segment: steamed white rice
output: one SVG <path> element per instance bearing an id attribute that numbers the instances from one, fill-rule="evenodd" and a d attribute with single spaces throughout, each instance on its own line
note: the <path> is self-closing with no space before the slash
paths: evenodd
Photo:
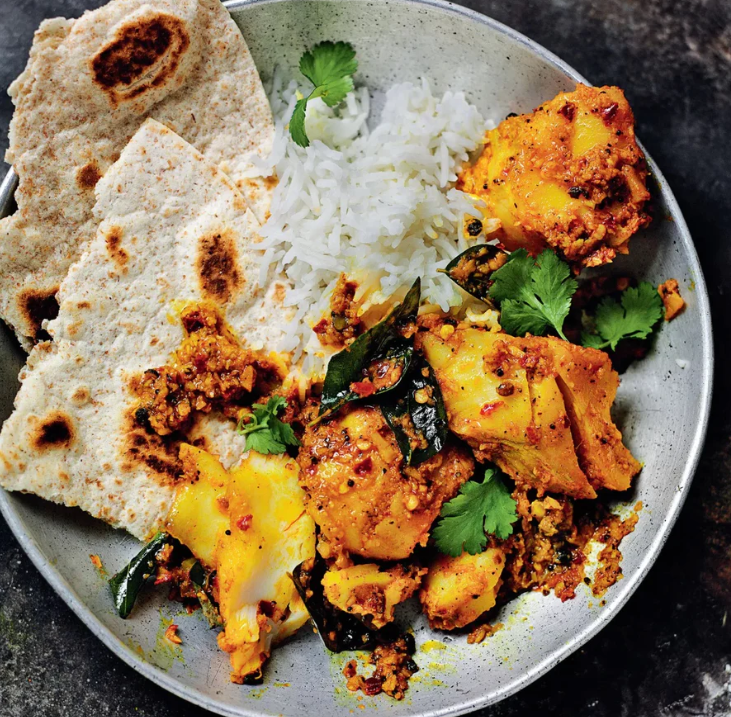
<path id="1" fill-rule="evenodd" d="M 286 85 L 275 75 L 269 94 L 276 121 L 275 145 L 269 159 L 258 164 L 262 175 L 280 178 L 272 199 L 271 216 L 262 229 L 264 255 L 261 266 L 262 284 L 273 268 L 291 282 L 285 303 L 295 312 L 281 350 L 294 352 L 295 359 L 303 359 L 302 368 L 305 373 L 322 372 L 327 358 L 312 328 L 328 310 L 330 296 L 341 272 L 358 280 L 365 308 L 389 301 L 393 294 L 403 293 L 418 276 L 422 278 L 422 299 L 445 310 L 460 303 L 462 294 L 439 269 L 468 245 L 462 229 L 465 214 L 481 216 L 470 198 L 453 187 L 460 166 L 481 143 L 488 124 L 462 92 L 447 92 L 440 98 L 434 96 L 427 81 L 395 85 L 388 91 L 379 123 L 370 132 L 366 123 L 371 109 L 367 88 L 356 89 L 338 110 L 329 109 L 320 99 L 308 103 L 306 128 L 311 144 L 304 150 L 290 139 L 287 124 L 299 95 L 295 81 Z"/>

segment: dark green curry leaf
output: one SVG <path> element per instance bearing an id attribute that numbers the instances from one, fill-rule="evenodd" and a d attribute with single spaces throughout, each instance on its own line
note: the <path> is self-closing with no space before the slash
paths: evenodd
<path id="1" fill-rule="evenodd" d="M 396 387 L 407 373 L 413 356 L 413 338 L 404 338 L 402 331 L 415 321 L 420 301 L 420 279 L 417 278 L 401 304 L 397 305 L 384 320 L 377 324 L 360 336 L 349 346 L 330 359 L 323 387 L 319 416 L 333 413 L 349 402 L 386 393 Z M 394 380 L 388 380 L 391 375 Z"/>
<path id="2" fill-rule="evenodd" d="M 405 394 L 381 404 L 382 413 L 395 435 L 405 461 L 409 465 L 417 465 L 436 454 L 444 447 L 448 433 L 448 421 L 443 399 L 439 385 L 432 368 L 423 357 L 418 355 L 414 358 L 406 383 L 408 387 Z"/>
<path id="3" fill-rule="evenodd" d="M 141 589 L 149 577 L 155 572 L 155 558 L 161 549 L 173 541 L 167 533 L 157 533 L 129 563 L 124 569 L 112 577 L 109 582 L 113 597 L 115 607 L 120 617 L 127 618 L 131 611 Z"/>
<path id="4" fill-rule="evenodd" d="M 333 652 L 364 650 L 374 647 L 376 643 L 377 631 L 368 627 L 356 617 L 333 607 L 325 597 L 322 585 L 322 579 L 327 569 L 324 560 L 318 558 L 311 567 L 308 561 L 297 566 L 292 573 L 291 577 L 327 649 Z"/>
<path id="5" fill-rule="evenodd" d="M 506 253 L 494 245 L 480 244 L 469 248 L 453 259 L 446 267 L 444 271 L 450 279 L 467 292 L 480 300 L 489 301 L 489 289 L 493 282 L 491 277 L 494 271 L 504 264 L 507 257 Z"/>

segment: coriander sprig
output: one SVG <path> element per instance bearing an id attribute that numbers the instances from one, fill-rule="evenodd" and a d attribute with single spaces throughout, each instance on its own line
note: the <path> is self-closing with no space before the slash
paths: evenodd
<path id="1" fill-rule="evenodd" d="M 600 349 L 610 348 L 613 352 L 620 340 L 627 338 L 646 339 L 664 313 L 662 300 L 656 288 L 648 282 L 642 282 L 635 288 L 628 288 L 622 294 L 619 302 L 611 297 L 604 298 L 597 308 L 594 318 L 595 333 L 582 332 L 582 342 L 584 346 Z"/>
<path id="2" fill-rule="evenodd" d="M 359 66 L 355 58 L 355 50 L 349 43 L 324 41 L 316 45 L 302 56 L 299 66 L 300 70 L 315 86 L 309 96 L 298 100 L 289 124 L 290 133 L 294 142 L 303 147 L 310 146 L 305 127 L 306 107 L 309 100 L 319 97 L 330 107 L 334 107 L 344 100 L 347 94 L 354 89 L 353 76 Z"/>
<path id="3" fill-rule="evenodd" d="M 237 427 L 237 433 L 246 436 L 245 450 L 254 450 L 262 454 L 280 454 L 286 451 L 287 446 L 299 446 L 300 444 L 291 426 L 283 422 L 277 418 L 277 413 L 287 406 L 287 400 L 281 396 L 272 396 L 266 404 L 254 404 L 252 414 L 242 417 Z"/>
<path id="4" fill-rule="evenodd" d="M 566 341 L 562 326 L 571 308 L 571 299 L 577 288 L 577 281 L 570 276 L 570 268 L 550 250 L 545 250 L 534 260 L 525 249 L 519 249 L 511 254 L 507 262 L 492 274 L 493 283 L 489 291 L 489 297 L 500 304 L 502 328 L 509 334 L 520 336 L 527 334 L 544 335 L 550 326 Z"/>
<path id="5" fill-rule="evenodd" d="M 438 551 L 456 558 L 464 552 L 474 555 L 484 551 L 487 544 L 486 534 L 492 534 L 501 539 L 505 539 L 513 533 L 513 525 L 518 519 L 516 511 L 516 504 L 497 469 L 487 469 L 482 482 L 470 480 L 462 485 L 459 494 L 443 505 L 438 523 L 432 533 Z"/>

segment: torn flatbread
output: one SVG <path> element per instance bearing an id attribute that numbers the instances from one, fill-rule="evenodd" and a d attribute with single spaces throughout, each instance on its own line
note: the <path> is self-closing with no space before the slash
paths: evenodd
<path id="1" fill-rule="evenodd" d="M 59 316 L 46 326 L 54 341 L 36 344 L 21 375 L 22 385 L 15 401 L 15 410 L 0 432 L 0 485 L 6 489 L 30 492 L 62 504 L 76 506 L 141 538 L 149 537 L 166 514 L 174 491 L 179 440 L 165 440 L 133 424 L 135 397 L 129 392 L 130 379 L 147 369 L 165 364 L 185 336 L 178 316 L 181 305 L 202 300 L 217 303 L 226 321 L 246 347 L 271 349 L 281 341 L 286 320 L 282 306 L 283 286 L 272 280 L 266 292 L 257 288 L 257 221 L 231 180 L 184 140 L 154 120 L 147 120 L 96 187 L 98 233 L 61 285 Z M 194 435 L 206 438 L 206 446 L 229 466 L 243 453 L 243 442 L 231 422 L 211 415 L 194 427 Z M 211 265 L 210 256 L 222 259 Z"/>
<path id="2" fill-rule="evenodd" d="M 261 222 L 268 208 L 269 189 L 265 180 L 249 180 L 252 153 L 267 156 L 273 141 L 273 119 L 257 70 L 241 33 L 219 0 L 115 0 L 77 20 L 55 19 L 45 21 L 36 33 L 27 67 L 9 89 L 15 105 L 6 160 L 19 173 L 18 212 L 0 222 L 0 315 L 13 327 L 26 348 L 43 336 L 42 323 L 57 313 L 56 293 L 70 266 L 95 235 L 97 223 L 92 213 L 95 186 L 145 119 L 151 116 L 174 130 L 238 182 Z"/>

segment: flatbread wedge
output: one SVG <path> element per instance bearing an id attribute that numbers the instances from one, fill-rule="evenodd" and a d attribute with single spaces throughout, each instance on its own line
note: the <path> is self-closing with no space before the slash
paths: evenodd
<path id="1" fill-rule="evenodd" d="M 12 414 L 0 431 L 0 485 L 6 489 L 30 492 L 61 504 L 76 506 L 141 538 L 150 537 L 167 513 L 176 482 L 179 439 L 166 440 L 135 425 L 133 419 L 135 400 L 129 389 L 131 379 L 149 368 L 164 365 L 183 339 L 179 308 L 191 302 L 212 302 L 241 341 L 249 348 L 269 350 L 281 340 L 286 318 L 282 307 L 283 287 L 273 280 L 266 291 L 257 288 L 257 221 L 232 181 L 195 149 L 159 122 L 148 119 L 98 185 L 94 212 L 100 230 L 59 288 L 60 314 L 46 326 L 53 341 L 36 344 L 21 375 L 22 384 Z M 210 415 L 196 425 L 188 439 L 205 438 L 204 445 L 229 467 L 243 454 L 243 439 L 235 434 L 233 422 Z"/>
<path id="2" fill-rule="evenodd" d="M 252 172 L 251 153 L 267 156 L 273 141 L 273 119 L 257 70 L 241 33 L 219 0 L 116 0 L 73 21 L 60 18 L 44 21 L 36 33 L 28 64 L 9 90 L 15 106 L 6 158 L 19 175 L 16 213 L 0 222 L 0 316 L 13 327 L 25 348 L 44 336 L 42 322 L 55 316 L 58 307 L 54 297 L 68 270 L 95 234 L 97 223 L 93 215 L 94 187 L 147 117 L 153 117 L 174 130 L 239 183 L 261 222 L 267 212 L 269 191 L 266 182 L 257 183 L 245 178 Z"/>

